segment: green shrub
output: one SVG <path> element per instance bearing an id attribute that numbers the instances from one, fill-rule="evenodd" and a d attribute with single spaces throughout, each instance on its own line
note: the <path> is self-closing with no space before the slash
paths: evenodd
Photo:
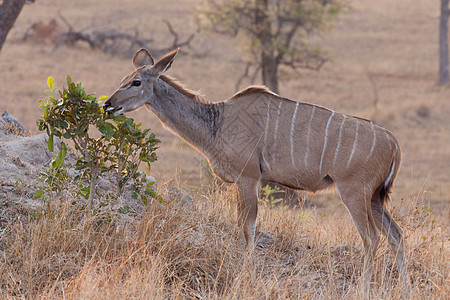
<path id="1" fill-rule="evenodd" d="M 140 162 L 146 163 L 148 171 L 153 163 L 157 159 L 155 151 L 159 141 L 149 129 L 142 130 L 140 123 L 136 124 L 132 118 L 128 118 L 123 115 L 115 116 L 105 113 L 99 101 L 107 98 L 103 96 L 98 99 L 92 94 L 87 94 L 80 82 L 76 84 L 67 75 L 67 88 L 58 91 L 58 97 L 52 95 L 58 89 L 54 87 L 54 78 L 48 77 L 47 84 L 50 89 L 46 91 L 49 95 L 40 100 L 40 108 L 44 110 L 44 116 L 36 121 L 39 129 L 46 132 L 49 137 L 48 142 L 48 149 L 53 153 L 55 136 L 61 140 L 60 152 L 52 159 L 48 171 L 44 173 L 44 182 L 48 183 L 47 191 L 56 192 L 61 192 L 61 182 L 64 182 L 65 171 L 63 165 L 67 150 L 65 141 L 69 140 L 73 142 L 78 158 L 75 165 L 78 174 L 75 179 L 78 186 L 78 193 L 87 199 L 89 208 L 93 210 L 93 198 L 96 194 L 95 187 L 100 175 L 107 172 L 112 172 L 116 177 L 117 195 L 121 195 L 126 184 L 130 184 L 134 189 L 133 197 L 140 197 L 146 205 L 148 196 L 158 197 L 152 188 L 153 182 L 148 182 L 144 173 L 139 171 Z M 35 197 L 43 197 L 45 189 L 41 189 L 36 192 Z M 96 128 L 100 133 L 100 137 L 95 137 L 90 128 Z"/>

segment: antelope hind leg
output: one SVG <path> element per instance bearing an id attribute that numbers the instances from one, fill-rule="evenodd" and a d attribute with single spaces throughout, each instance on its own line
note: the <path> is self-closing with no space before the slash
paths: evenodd
<path id="1" fill-rule="evenodd" d="M 364 263 L 362 275 L 362 290 L 363 298 L 369 298 L 370 294 L 370 289 L 372 278 L 374 259 L 380 239 L 380 235 L 376 227 L 372 216 L 370 204 L 370 197 L 364 194 L 358 194 L 357 191 L 364 191 L 364 188 L 357 188 L 349 186 L 343 186 L 336 183 L 336 187 L 337 187 L 342 200 L 350 213 L 354 224 L 362 238 L 365 252 Z"/>
<path id="2" fill-rule="evenodd" d="M 378 228 L 386 237 L 392 249 L 396 258 L 396 261 L 402 281 L 407 292 L 411 293 L 411 287 L 408 275 L 407 268 L 407 264 L 405 260 L 404 247 L 403 232 L 399 225 L 397 224 L 386 210 L 386 208 L 382 206 L 380 201 L 376 201 L 379 199 L 375 198 L 372 202 L 372 212 L 374 219 L 375 223 Z"/>

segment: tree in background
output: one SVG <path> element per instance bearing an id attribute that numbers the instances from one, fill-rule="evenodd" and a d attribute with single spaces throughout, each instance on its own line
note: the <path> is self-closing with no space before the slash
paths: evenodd
<path id="1" fill-rule="evenodd" d="M 30 3 L 35 1 L 33 0 L 2 0 L 0 7 L 0 52 L 2 48 L 8 34 L 15 22 L 23 7 L 25 3 Z"/>
<path id="2" fill-rule="evenodd" d="M 449 80 L 449 64 L 448 41 L 448 21 L 450 13 L 449 4 L 449 0 L 441 0 L 441 10 L 439 30 L 439 81 L 439 85 L 446 84 Z"/>
<path id="3" fill-rule="evenodd" d="M 279 93 L 278 71 L 281 65 L 287 66 L 295 71 L 299 68 L 306 68 L 318 71 L 327 60 L 320 48 L 311 46 L 308 39 L 312 34 L 322 32 L 328 28 L 331 22 L 341 9 L 338 1 L 328 0 L 250 0 L 246 1 L 238 0 L 207 0 L 206 8 L 200 10 L 200 16 L 206 19 L 207 23 L 200 23 L 201 27 L 211 26 L 212 31 L 235 36 L 241 31 L 250 43 L 249 47 L 251 55 L 244 74 L 237 83 L 238 86 L 243 78 L 248 76 L 250 67 L 254 67 L 253 81 L 260 71 L 263 83 L 273 91 Z"/>

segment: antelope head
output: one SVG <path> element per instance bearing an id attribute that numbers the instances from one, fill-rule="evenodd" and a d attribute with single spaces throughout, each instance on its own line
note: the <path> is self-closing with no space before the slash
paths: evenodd
<path id="1" fill-rule="evenodd" d="M 152 108 L 158 105 L 156 97 L 154 95 L 154 87 L 156 80 L 170 68 L 175 57 L 179 50 L 179 48 L 172 51 L 155 63 L 151 55 L 146 49 L 142 48 L 136 52 L 133 58 L 133 63 L 136 69 L 122 79 L 120 86 L 109 99 L 104 103 L 104 111 L 117 115 L 138 109 L 145 104 L 147 107 Z"/>

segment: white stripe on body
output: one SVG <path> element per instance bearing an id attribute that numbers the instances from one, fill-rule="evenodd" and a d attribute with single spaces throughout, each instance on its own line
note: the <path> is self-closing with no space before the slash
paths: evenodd
<path id="1" fill-rule="evenodd" d="M 293 141 L 294 135 L 294 128 L 296 116 L 299 104 L 297 101 L 294 113 L 292 118 L 291 125 L 290 139 L 291 147 L 291 156 L 292 164 L 294 168 L 295 170 L 296 168 L 294 158 L 294 145 Z"/>
<path id="2" fill-rule="evenodd" d="M 369 154 L 367 158 L 366 159 L 367 162 L 373 153 L 376 143 L 377 138 L 376 136 L 376 132 L 372 121 L 371 123 L 371 128 L 373 132 L 373 141 L 371 149 Z"/>
<path id="3" fill-rule="evenodd" d="M 309 122 L 307 134 L 306 147 L 305 155 L 304 160 L 305 167 L 309 166 L 308 165 L 307 161 L 308 157 L 309 147 L 309 142 L 311 127 L 311 123 L 314 116 L 315 111 L 316 107 L 317 106 L 313 106 L 313 108 Z"/>
<path id="4" fill-rule="evenodd" d="M 268 129 L 270 118 L 270 110 L 271 100 L 273 99 L 269 99 L 268 106 L 267 105 L 266 121 L 264 135 L 264 143 L 262 153 L 262 157 L 263 161 L 265 164 L 266 168 L 270 169 L 270 165 L 267 160 L 266 158 L 267 148 L 268 147 L 267 142 Z"/>
<path id="5" fill-rule="evenodd" d="M 359 121 L 357 119 L 356 122 L 356 129 L 355 138 L 353 146 L 351 153 L 351 154 L 347 163 L 347 168 L 348 168 L 355 152 L 357 144 L 358 136 L 359 125 Z"/>
<path id="6" fill-rule="evenodd" d="M 384 183 L 384 187 L 387 188 L 388 185 L 392 178 L 395 167 L 395 160 L 393 160 L 392 163 L 392 165 L 390 169 L 387 177 Z"/>
<path id="7" fill-rule="evenodd" d="M 341 145 L 342 139 L 342 132 L 344 123 L 346 119 L 346 115 L 344 115 L 340 126 L 338 141 L 338 144 L 336 148 L 334 157 L 333 162 L 333 166 L 334 166 L 337 159 L 338 153 Z"/>
<path id="8" fill-rule="evenodd" d="M 394 153 L 393 161 L 392 159 L 392 164 L 387 177 L 384 183 L 384 187 L 387 188 L 387 187 L 390 181 L 391 183 L 392 178 L 395 168 L 395 155 Z M 397 144 L 396 146 L 395 153 L 396 153 L 398 151 Z"/>
<path id="9" fill-rule="evenodd" d="M 270 111 L 271 99 L 270 99 L 268 104 L 266 116 L 266 120 L 264 136 L 264 145 L 266 149 L 267 141 L 268 125 L 269 125 Z"/>
<path id="10" fill-rule="evenodd" d="M 321 156 L 320 164 L 319 168 L 321 174 L 322 172 L 323 159 L 326 149 L 327 145 L 328 133 L 328 129 L 331 121 L 335 113 L 334 110 L 328 120 L 325 132 L 324 143 L 324 144 Z"/>
<path id="11" fill-rule="evenodd" d="M 280 111 L 281 113 L 282 100 L 280 100 L 279 106 L 278 106 L 276 122 L 275 126 L 274 135 L 274 144 L 276 141 L 277 133 L 279 121 Z"/>
<path id="12" fill-rule="evenodd" d="M 385 130 L 384 129 L 384 133 L 388 141 L 389 147 L 389 149 L 392 149 L 392 146 L 390 140 L 391 142 L 390 136 L 389 136 L 387 131 Z"/>

